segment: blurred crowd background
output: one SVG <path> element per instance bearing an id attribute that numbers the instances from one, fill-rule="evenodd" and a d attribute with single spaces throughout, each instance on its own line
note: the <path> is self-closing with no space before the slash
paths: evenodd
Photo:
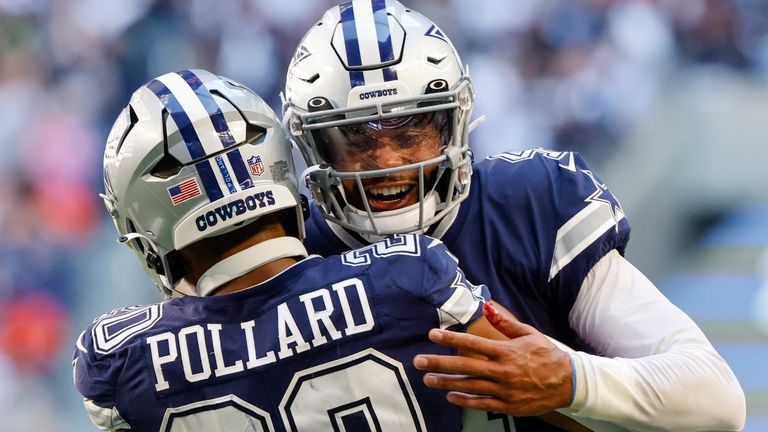
<path id="1" fill-rule="evenodd" d="M 488 117 L 470 140 L 479 159 L 495 152 L 537 147 L 580 151 L 623 203 L 634 231 L 627 255 L 677 304 L 699 322 L 738 375 L 748 397 L 748 430 L 768 430 L 768 173 L 768 3 L 763 0 L 404 0 L 405 4 L 429 16 L 449 35 L 469 67 L 477 90 L 476 114 Z M 160 298 L 127 248 L 116 245 L 116 235 L 97 195 L 102 189 L 101 155 L 108 129 L 134 89 L 161 73 L 190 68 L 205 68 L 240 81 L 257 91 L 280 113 L 279 97 L 288 63 L 301 36 L 333 2 L 325 0 L 131 0 L 0 0 L 0 423 L 2 431 L 93 431 L 71 382 L 71 356 L 78 333 L 94 316 L 122 305 L 153 302 Z"/>

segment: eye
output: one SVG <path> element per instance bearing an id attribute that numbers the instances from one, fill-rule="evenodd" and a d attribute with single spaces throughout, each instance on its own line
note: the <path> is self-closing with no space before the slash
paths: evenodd
<path id="1" fill-rule="evenodd" d="M 423 138 L 422 134 L 412 133 L 406 132 L 398 137 L 398 144 L 400 148 L 411 148 L 417 145 L 421 142 Z"/>

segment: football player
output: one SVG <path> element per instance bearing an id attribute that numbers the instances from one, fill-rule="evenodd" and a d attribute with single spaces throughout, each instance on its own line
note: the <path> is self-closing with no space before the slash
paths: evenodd
<path id="1" fill-rule="evenodd" d="M 441 241 L 405 233 L 328 259 L 308 255 L 303 245 L 304 219 L 290 148 L 277 117 L 259 96 L 237 83 L 200 69 L 161 75 L 138 89 L 113 125 L 104 154 L 105 203 L 123 242 L 131 248 L 167 300 L 157 304 L 116 309 L 95 319 L 78 338 L 73 364 L 75 382 L 92 421 L 101 430 L 164 431 L 390 431 L 461 430 L 461 409 L 446 402 L 444 392 L 426 387 L 410 361 L 420 351 L 447 355 L 455 350 L 428 343 L 429 328 L 489 328 L 482 316 L 488 288 L 469 283 Z"/>
<path id="2" fill-rule="evenodd" d="M 440 239 L 459 260 L 470 279 L 490 286 L 495 300 L 509 309 L 526 326 L 527 336 L 546 334 L 575 349 L 566 361 L 559 350 L 544 349 L 512 331 L 512 341 L 490 342 L 491 347 L 510 349 L 527 361 L 515 362 L 503 356 L 482 361 L 431 355 L 418 356 L 414 361 L 425 370 L 473 375 L 474 379 L 434 373 L 424 376 L 430 386 L 455 390 L 449 400 L 461 406 L 524 416 L 560 408 L 577 416 L 613 421 L 638 429 L 707 430 L 739 430 L 746 419 L 744 394 L 733 373 L 692 320 L 668 301 L 623 255 L 631 231 L 620 203 L 577 153 L 536 150 L 501 153 L 473 163 L 468 139 L 474 96 L 471 78 L 446 34 L 434 22 L 394 0 L 354 0 L 330 8 L 302 39 L 287 70 L 283 124 L 307 161 L 306 180 L 313 197 L 306 243 L 310 252 L 327 256 L 365 245 L 393 233 L 424 233 Z M 502 419 L 522 430 L 543 430 L 541 425 L 530 419 Z M 458 336 L 440 331 L 441 343 L 466 347 L 483 343 L 477 339 L 463 345 Z"/>

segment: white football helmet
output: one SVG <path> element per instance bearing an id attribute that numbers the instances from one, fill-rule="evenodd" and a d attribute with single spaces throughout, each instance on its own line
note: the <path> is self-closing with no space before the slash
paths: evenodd
<path id="1" fill-rule="evenodd" d="M 359 233 L 368 239 L 387 234 L 424 231 L 451 212 L 469 193 L 472 157 L 468 143 L 469 121 L 474 101 L 474 94 L 470 79 L 452 43 L 432 21 L 394 0 L 354 0 L 329 9 L 302 39 L 287 72 L 285 93 L 283 97 L 284 128 L 301 150 L 308 167 L 304 174 L 308 187 L 320 209 L 328 220 Z M 392 129 L 392 137 L 418 124 L 431 123 L 441 134 L 441 146 L 431 158 L 406 160 L 398 166 L 369 164 L 364 168 L 351 170 L 334 163 L 340 152 L 355 153 L 357 148 L 339 144 L 353 135 L 370 137 L 378 131 Z M 363 184 L 371 179 L 402 175 L 405 171 L 418 172 L 420 177 L 406 186 L 373 188 Z M 373 194 L 394 202 L 406 193 L 417 194 L 418 203 L 400 208 L 377 208 L 369 204 Z M 345 180 L 356 184 L 357 197 L 351 197 L 342 184 Z"/>
<path id="2" fill-rule="evenodd" d="M 186 70 L 160 76 L 137 89 L 111 129 L 104 154 L 104 172 L 105 192 L 102 197 L 121 237 L 120 241 L 129 245 L 139 258 L 150 277 L 166 296 L 170 296 L 182 275 L 172 274 L 167 258 L 168 254 L 202 239 L 231 231 L 262 215 L 284 209 L 295 208 L 296 222 L 294 237 L 304 238 L 303 212 L 289 143 L 274 112 L 258 95 L 238 83 L 203 70 Z"/>

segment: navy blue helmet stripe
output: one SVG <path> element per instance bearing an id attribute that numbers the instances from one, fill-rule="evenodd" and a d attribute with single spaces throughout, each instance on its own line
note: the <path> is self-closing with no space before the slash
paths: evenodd
<path id="1" fill-rule="evenodd" d="M 159 99 L 163 103 L 177 127 L 186 145 L 192 159 L 195 160 L 205 157 L 206 153 L 190 119 L 187 114 L 181 106 L 178 100 L 168 88 L 156 78 L 146 85 Z M 196 162 L 195 166 L 200 177 L 209 200 L 213 201 L 222 197 L 223 195 L 209 161 Z"/>
<path id="2" fill-rule="evenodd" d="M 212 167 L 209 160 L 204 160 L 194 164 L 202 181 L 206 194 L 211 202 L 215 201 L 223 197 L 223 193 L 216 178 Z"/>
<path id="3" fill-rule="evenodd" d="M 372 0 L 372 6 L 377 36 L 380 58 L 381 62 L 386 62 L 394 60 L 394 49 L 393 51 L 391 32 L 389 22 L 386 10 L 386 0 Z M 388 67 L 383 69 L 384 81 L 390 81 L 397 80 L 397 73 L 393 67 Z"/>
<path id="4" fill-rule="evenodd" d="M 342 29 L 345 41 L 345 47 L 348 66 L 361 66 L 362 64 L 358 38 L 355 20 L 354 9 L 351 2 L 340 5 Z M 364 85 L 365 81 L 363 71 L 355 71 L 349 70 L 351 87 Z"/>
<path id="5" fill-rule="evenodd" d="M 242 156 L 238 148 L 235 149 L 227 153 L 227 157 L 233 169 L 238 183 L 242 189 L 246 189 L 252 187 L 253 183 L 247 170 Z"/>
<path id="6" fill-rule="evenodd" d="M 234 193 L 237 191 L 234 185 L 234 183 L 227 167 L 223 157 L 220 155 L 215 157 L 215 159 L 221 173 L 223 179 L 230 193 Z"/>
<path id="7" fill-rule="evenodd" d="M 175 96 L 163 83 L 156 79 L 154 79 L 146 86 L 151 89 L 164 105 L 175 122 L 193 160 L 197 160 L 206 156 L 206 153 L 190 119 Z"/>
<path id="8" fill-rule="evenodd" d="M 394 67 L 387 67 L 383 69 L 383 76 L 385 81 L 393 81 L 398 79 L 397 73 Z"/>
<path id="9" fill-rule="evenodd" d="M 198 97 L 209 115 L 212 123 L 222 143 L 225 148 L 234 145 L 236 142 L 231 132 L 220 108 L 209 91 L 202 82 L 199 77 L 195 75 L 192 71 L 186 70 L 177 72 L 188 84 Z"/>

